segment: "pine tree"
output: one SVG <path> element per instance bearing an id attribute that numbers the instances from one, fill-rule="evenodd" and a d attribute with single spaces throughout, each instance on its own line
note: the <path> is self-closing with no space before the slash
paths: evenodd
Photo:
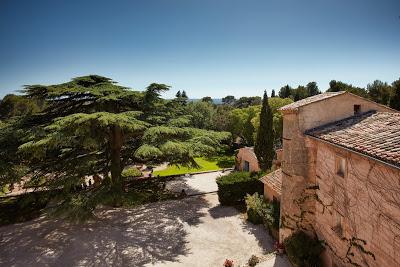
<path id="1" fill-rule="evenodd" d="M 254 151 L 257 157 L 260 167 L 264 171 L 266 171 L 272 167 L 272 163 L 274 155 L 273 142 L 274 144 L 273 120 L 273 114 L 268 102 L 268 96 L 265 90 L 264 94 L 261 112 L 260 115 L 260 126 L 257 135 L 255 147 Z"/>
<path id="2" fill-rule="evenodd" d="M 275 90 L 273 88 L 271 95 L 271 97 L 276 97 L 275 92 Z"/>
<path id="3" fill-rule="evenodd" d="M 307 93 L 307 97 L 312 96 L 319 94 L 320 94 L 320 92 L 316 82 L 310 82 L 306 85 Z"/>
<path id="4" fill-rule="evenodd" d="M 400 79 L 395 81 L 392 84 L 393 90 L 393 94 L 390 99 L 390 105 L 388 105 L 392 108 L 400 111 Z"/>
<path id="5" fill-rule="evenodd" d="M 183 90 L 181 96 L 183 98 L 188 99 L 188 98 L 187 94 L 185 90 Z"/>
<path id="6" fill-rule="evenodd" d="M 176 96 L 175 94 L 176 98 L 181 98 L 182 96 L 180 89 L 176 94 Z"/>
<path id="7" fill-rule="evenodd" d="M 27 86 L 24 91 L 24 97 L 46 100 L 46 108 L 41 112 L 10 121 L 0 131 L 0 144 L 3 148 L 0 154 L 8 157 L 0 157 L 0 185 L 10 182 L 11 175 L 14 182 L 26 175 L 33 177 L 45 177 L 47 187 L 57 189 L 64 195 L 63 202 L 64 210 L 76 211 L 79 207 L 73 206 L 79 204 L 81 209 L 90 212 L 95 208 L 100 198 L 112 196 L 114 204 L 118 204 L 124 193 L 124 178 L 121 174 L 126 165 L 134 163 L 157 164 L 163 162 L 178 164 L 196 165 L 193 157 L 211 154 L 217 150 L 221 141 L 229 139 L 229 134 L 210 131 L 187 127 L 187 120 L 171 116 L 171 111 L 165 104 L 169 102 L 161 98 L 160 93 L 169 89 L 168 85 L 154 83 L 148 86 L 144 92 L 135 91 L 118 85 L 109 78 L 93 75 L 75 78 L 67 83 L 47 86 L 39 85 Z M 82 183 L 84 177 L 98 175 L 102 177 L 102 182 L 96 189 L 75 193 L 72 188 Z M 9 168 L 23 166 L 26 173 L 19 173 L 20 168 Z"/>
<path id="8" fill-rule="evenodd" d="M 285 85 L 287 86 L 283 86 L 280 90 L 279 93 L 279 97 L 282 98 L 289 98 L 291 94 L 292 89 L 289 85 Z"/>

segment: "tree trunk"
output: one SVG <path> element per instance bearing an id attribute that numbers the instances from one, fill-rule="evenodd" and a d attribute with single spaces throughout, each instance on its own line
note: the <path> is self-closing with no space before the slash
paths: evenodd
<path id="1" fill-rule="evenodd" d="M 118 126 L 112 126 L 111 128 L 110 137 L 110 141 L 111 167 L 110 165 L 111 173 L 111 184 L 112 190 L 118 192 L 122 192 L 123 190 L 123 183 L 121 175 L 122 171 L 121 156 L 121 152 L 123 141 L 123 136 L 121 128 Z"/>

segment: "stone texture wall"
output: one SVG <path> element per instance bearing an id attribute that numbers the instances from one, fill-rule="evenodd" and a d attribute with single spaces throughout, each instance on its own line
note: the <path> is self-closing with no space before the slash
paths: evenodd
<path id="1" fill-rule="evenodd" d="M 254 153 L 251 149 L 251 148 L 246 147 L 244 148 L 239 149 L 238 153 L 236 157 L 236 169 L 242 171 L 244 170 L 244 162 L 247 161 L 249 162 L 249 171 L 251 172 L 256 171 L 256 172 L 260 171 L 258 161 Z"/>
<path id="2" fill-rule="evenodd" d="M 319 188 L 316 192 L 320 201 L 316 201 L 315 230 L 319 238 L 326 241 L 330 247 L 325 254 L 325 261 L 328 267 L 335 262 L 337 266 L 351 266 L 350 261 L 363 266 L 400 266 L 400 170 L 366 157 L 314 140 L 314 144 L 317 149 L 316 177 Z M 344 157 L 347 162 L 347 170 L 344 178 L 336 174 L 336 157 Z M 338 217 L 341 221 L 341 232 L 337 229 Z"/>
<path id="3" fill-rule="evenodd" d="M 359 111 L 363 113 L 372 110 L 380 111 L 385 112 L 395 112 L 395 111 L 387 107 L 354 95 L 346 93 L 334 97 L 328 98 L 324 100 L 300 107 L 299 114 L 299 125 L 302 132 L 322 125 L 349 117 L 354 115 L 354 105 L 360 105 L 361 110 Z"/>
<path id="4" fill-rule="evenodd" d="M 313 150 L 308 149 L 301 125 L 299 123 L 299 114 L 295 113 L 285 113 L 283 123 L 283 157 L 281 166 L 283 175 L 282 180 L 281 211 L 281 218 L 282 226 L 279 235 L 280 243 L 286 238 L 297 228 L 301 225 L 302 228 L 311 230 L 313 223 L 313 217 L 312 212 L 313 208 L 313 202 L 306 198 L 307 191 L 306 188 L 312 185 L 314 181 L 310 179 L 308 174 L 311 166 L 315 160 Z M 306 199 L 300 203 L 294 200 Z M 305 210 L 310 211 L 306 213 L 302 212 Z"/>
<path id="5" fill-rule="evenodd" d="M 289 110 L 283 111 L 283 154 L 281 167 L 283 173 L 282 184 L 281 207 L 281 226 L 279 237 L 281 242 L 293 232 L 293 230 L 300 228 L 312 232 L 315 224 L 315 217 L 314 217 L 316 206 L 315 194 L 316 176 L 317 149 L 312 142 L 308 140 L 304 134 L 305 131 L 327 123 L 346 118 L 354 115 L 354 105 L 360 105 L 361 109 L 360 112 L 365 112 L 370 110 L 385 111 L 393 112 L 393 110 L 386 107 L 351 94 L 347 93 L 341 95 L 329 98 L 300 107 L 296 110 Z"/>

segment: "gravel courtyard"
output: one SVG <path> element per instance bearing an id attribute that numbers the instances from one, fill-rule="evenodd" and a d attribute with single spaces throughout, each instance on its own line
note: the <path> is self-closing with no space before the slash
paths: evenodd
<path id="1" fill-rule="evenodd" d="M 176 200 L 153 203 L 130 209 L 113 209 L 101 210 L 97 211 L 98 221 L 81 225 L 72 225 L 59 220 L 40 218 L 29 222 L 1 227 L 0 232 L 0 266 L 222 266 L 223 261 L 227 258 L 234 260 L 236 266 L 243 266 L 252 255 L 262 256 L 266 260 L 256 266 L 290 266 L 285 257 L 266 254 L 272 250 L 272 240 L 262 227 L 253 225 L 244 221 L 240 214 L 233 208 L 219 206 L 218 197 L 214 192 L 206 195 L 188 197 L 182 200 Z"/>

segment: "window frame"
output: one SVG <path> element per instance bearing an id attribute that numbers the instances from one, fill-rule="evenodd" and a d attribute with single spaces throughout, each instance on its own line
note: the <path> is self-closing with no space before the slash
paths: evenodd
<path id="1" fill-rule="evenodd" d="M 347 158 L 341 155 L 336 155 L 335 160 L 335 175 L 342 178 L 346 178 L 347 176 L 348 165 L 347 162 Z M 344 164 L 344 170 L 341 170 L 342 168 L 341 164 L 343 160 Z"/>
<path id="2" fill-rule="evenodd" d="M 354 115 L 357 115 L 361 113 L 361 104 L 355 104 L 354 103 L 353 108 Z"/>

